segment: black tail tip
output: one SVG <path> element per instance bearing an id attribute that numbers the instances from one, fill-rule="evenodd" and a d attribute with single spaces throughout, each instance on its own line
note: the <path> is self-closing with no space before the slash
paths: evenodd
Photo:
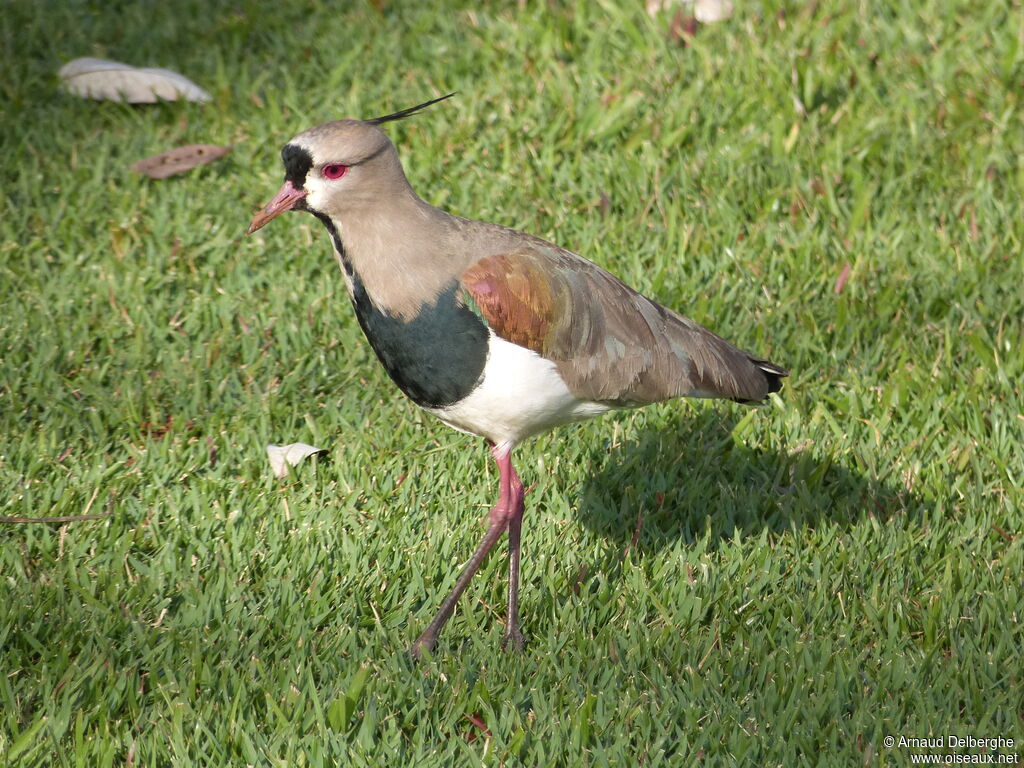
<path id="1" fill-rule="evenodd" d="M 789 371 L 768 361 L 756 358 L 749 358 L 763 375 L 766 386 L 766 390 L 763 396 L 758 399 L 733 398 L 734 402 L 745 405 L 759 405 L 764 404 L 770 394 L 778 392 L 783 388 L 783 379 L 789 375 Z"/>
<path id="2" fill-rule="evenodd" d="M 767 395 L 780 391 L 783 386 L 783 379 L 789 376 L 789 371 L 774 364 L 767 361 L 756 361 L 759 368 L 765 377 L 768 387 Z"/>

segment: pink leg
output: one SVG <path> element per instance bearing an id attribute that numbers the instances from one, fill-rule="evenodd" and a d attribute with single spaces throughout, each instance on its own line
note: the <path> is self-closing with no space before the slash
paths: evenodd
<path id="1" fill-rule="evenodd" d="M 491 447 L 499 469 L 500 495 L 498 503 L 489 514 L 490 523 L 475 552 L 459 577 L 453 590 L 443 602 L 434 618 L 412 647 L 411 655 L 418 660 L 424 650 L 431 650 L 436 643 L 438 634 L 450 617 L 458 600 L 490 551 L 507 528 L 510 532 L 510 559 L 509 618 L 503 645 L 511 640 L 515 648 L 522 648 L 522 637 L 518 629 L 518 592 L 519 544 L 524 495 L 523 486 L 512 465 L 511 458 L 511 445 Z"/>
<path id="2" fill-rule="evenodd" d="M 519 581 L 522 519 L 524 508 L 524 488 L 510 461 L 509 466 L 511 471 L 514 506 L 510 511 L 508 522 L 509 544 L 509 573 L 507 619 L 506 630 L 502 642 L 502 649 L 507 648 L 511 642 L 512 650 L 522 651 L 525 642 L 518 625 Z"/>

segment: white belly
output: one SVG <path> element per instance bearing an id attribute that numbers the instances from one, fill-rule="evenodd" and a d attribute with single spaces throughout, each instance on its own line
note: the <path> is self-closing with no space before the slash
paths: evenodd
<path id="1" fill-rule="evenodd" d="M 583 420 L 605 413 L 610 407 L 592 401 L 580 400 L 571 393 L 553 363 L 529 350 L 501 339 L 491 331 L 488 344 L 488 356 L 480 384 L 464 399 L 446 407 L 425 409 L 455 429 L 487 438 L 497 445 L 508 443 L 513 444 L 556 426 Z"/>

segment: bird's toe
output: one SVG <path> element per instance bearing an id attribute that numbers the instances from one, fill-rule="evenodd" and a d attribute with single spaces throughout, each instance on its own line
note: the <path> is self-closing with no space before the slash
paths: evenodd
<path id="1" fill-rule="evenodd" d="M 417 662 L 421 661 L 424 654 L 429 654 L 433 649 L 436 642 L 436 638 L 430 637 L 426 637 L 424 632 L 413 644 L 409 649 L 408 653 L 411 658 Z"/>
<path id="2" fill-rule="evenodd" d="M 525 639 L 521 632 L 516 627 L 506 631 L 501 644 L 502 650 L 519 654 L 523 652 L 525 645 Z"/>

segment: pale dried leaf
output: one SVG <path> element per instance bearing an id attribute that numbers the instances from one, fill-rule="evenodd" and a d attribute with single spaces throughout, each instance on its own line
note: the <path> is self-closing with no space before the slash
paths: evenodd
<path id="1" fill-rule="evenodd" d="M 733 13 L 734 7 L 731 0 L 697 0 L 694 4 L 694 15 L 699 22 L 705 24 L 720 22 L 730 18 Z"/>
<path id="2" fill-rule="evenodd" d="M 196 144 L 177 147 L 157 155 L 138 161 L 131 166 L 133 170 L 155 179 L 161 179 L 188 171 L 198 166 L 210 163 L 222 157 L 231 151 L 232 147 L 226 146 Z"/>
<path id="3" fill-rule="evenodd" d="M 173 71 L 159 68 L 138 68 L 119 62 L 87 57 L 73 60 L 63 66 L 58 73 L 68 91 L 84 98 L 134 103 L 155 103 L 159 100 L 172 101 L 182 99 L 203 103 L 211 100 L 211 95 L 187 78 Z"/>
<path id="4" fill-rule="evenodd" d="M 295 443 L 281 446 L 273 445 L 267 445 L 267 453 L 275 478 L 283 478 L 289 475 L 289 467 L 297 465 L 309 456 L 327 452 L 322 449 L 302 443 Z"/>
<path id="5" fill-rule="evenodd" d="M 732 0 L 645 0 L 645 7 L 648 14 L 653 17 L 677 6 L 686 6 L 680 10 L 684 12 L 689 11 L 697 22 L 704 24 L 719 22 L 727 19 L 733 14 L 734 6 Z"/>

